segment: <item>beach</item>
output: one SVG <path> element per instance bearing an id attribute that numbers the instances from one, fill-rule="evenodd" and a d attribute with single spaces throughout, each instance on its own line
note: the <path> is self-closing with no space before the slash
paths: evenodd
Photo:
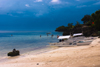
<path id="1" fill-rule="evenodd" d="M 22 57 L 19 56 L 15 57 L 10 57 L 8 58 L 12 60 L 2 62 L 0 63 L 0 67 L 100 67 L 100 40 L 99 38 L 95 40 L 89 45 L 87 46 L 83 46 L 67 47 L 62 47 L 54 50 L 54 49 L 50 51 L 34 55 L 29 55 Z"/>

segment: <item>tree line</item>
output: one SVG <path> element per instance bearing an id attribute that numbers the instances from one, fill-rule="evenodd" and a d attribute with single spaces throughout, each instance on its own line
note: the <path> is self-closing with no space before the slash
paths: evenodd
<path id="1" fill-rule="evenodd" d="M 75 25 L 72 24 L 74 23 L 68 23 L 67 26 L 61 26 L 55 29 L 57 30 L 54 31 L 63 31 L 70 30 L 77 27 L 83 27 L 81 26 L 86 25 L 95 29 L 98 31 L 100 31 L 100 10 L 95 11 L 97 12 L 90 14 L 92 15 L 84 15 L 84 17 L 80 20 L 83 21 L 83 24 L 81 24 L 77 21 Z"/>

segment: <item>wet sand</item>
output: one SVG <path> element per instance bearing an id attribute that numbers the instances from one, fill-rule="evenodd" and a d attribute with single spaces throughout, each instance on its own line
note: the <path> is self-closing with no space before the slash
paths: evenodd
<path id="1" fill-rule="evenodd" d="M 11 58 L 11 60 L 3 62 L 0 63 L 0 67 L 100 67 L 100 39 L 97 39 L 93 41 L 90 45 L 86 46 L 82 46 L 68 47 L 64 47 L 53 50 L 52 50 L 48 52 L 43 53 L 34 55 L 27 55 L 24 57 L 20 57 L 20 59 L 18 55 L 18 57 L 9 57 L 10 60 Z"/>

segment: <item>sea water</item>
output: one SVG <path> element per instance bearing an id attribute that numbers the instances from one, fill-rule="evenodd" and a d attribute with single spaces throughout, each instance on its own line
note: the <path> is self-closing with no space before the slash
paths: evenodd
<path id="1" fill-rule="evenodd" d="M 5 31 L 0 31 L 0 57 L 8 56 L 7 55 L 7 53 L 11 51 L 15 48 L 15 49 L 20 51 L 20 54 L 24 54 L 28 52 L 35 51 L 33 50 L 38 50 L 48 47 L 46 46 L 50 44 L 48 43 L 54 42 L 58 42 L 57 35 L 62 35 L 62 33 L 56 32 L 49 32 L 52 33 L 47 35 L 48 32 L 46 31 L 27 31 L 29 32 L 25 31 L 9 31 L 3 32 Z M 51 36 L 52 34 L 53 36 L 54 37 Z"/>

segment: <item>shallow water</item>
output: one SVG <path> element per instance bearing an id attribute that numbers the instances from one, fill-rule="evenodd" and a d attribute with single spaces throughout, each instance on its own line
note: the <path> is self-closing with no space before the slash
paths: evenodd
<path id="1" fill-rule="evenodd" d="M 8 52 L 12 51 L 13 48 L 14 50 L 14 48 L 20 51 L 21 54 L 23 54 L 36 50 L 40 50 L 41 53 L 41 50 L 39 49 L 43 49 L 48 47 L 45 45 L 49 45 L 50 42 L 58 42 L 57 35 L 62 35 L 62 33 L 55 32 L 51 32 L 51 35 L 50 33 L 47 37 L 47 33 L 46 35 L 47 31 L 41 31 L 33 32 L 35 31 L 29 32 L 17 32 L 13 31 L 9 32 L 10 31 L 6 32 L 0 32 L 0 57 L 6 57 Z M 53 34 L 55 36 L 51 37 L 52 33 Z M 39 53 L 39 52 L 40 51 L 36 52 Z M 41 34 L 41 38 L 40 36 Z"/>

